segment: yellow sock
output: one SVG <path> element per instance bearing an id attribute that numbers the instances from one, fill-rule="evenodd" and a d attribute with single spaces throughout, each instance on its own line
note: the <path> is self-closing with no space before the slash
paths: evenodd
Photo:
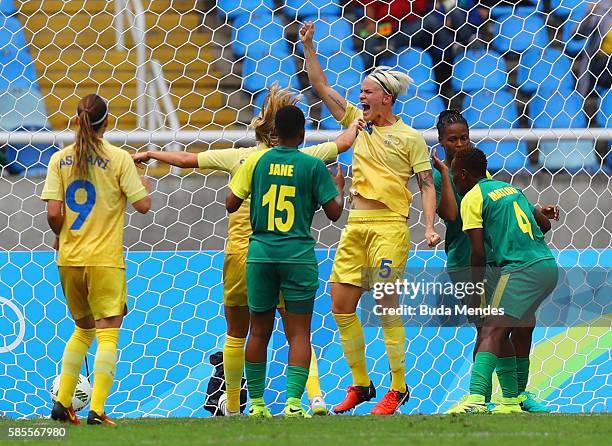
<path id="1" fill-rule="evenodd" d="M 226 405 L 228 411 L 237 412 L 240 410 L 240 395 L 245 359 L 245 338 L 237 338 L 227 335 L 223 350 L 223 363 L 226 387 L 227 400 Z"/>
<path id="2" fill-rule="evenodd" d="M 333 314 L 338 326 L 340 334 L 340 340 L 343 348 L 344 354 L 352 373 L 353 381 L 353 385 L 358 386 L 369 386 L 370 380 L 367 371 L 365 359 L 365 344 L 363 330 L 360 322 L 355 312 L 350 314 Z"/>
<path id="3" fill-rule="evenodd" d="M 104 406 L 112 386 L 116 369 L 116 362 L 119 333 L 119 328 L 109 328 L 105 329 L 96 329 L 98 344 L 94 365 L 94 383 L 91 402 L 91 410 L 102 416 L 104 412 Z"/>
<path id="4" fill-rule="evenodd" d="M 384 337 L 388 360 L 390 365 L 392 381 L 390 389 L 402 392 L 406 392 L 405 377 L 405 349 L 406 337 L 404 327 L 403 328 L 401 317 L 397 316 L 381 316 L 381 322 L 383 327 Z"/>
<path id="5" fill-rule="evenodd" d="M 308 378 L 306 384 L 306 389 L 309 400 L 311 400 L 315 397 L 323 395 L 322 394 L 319 377 L 317 360 L 315 352 L 313 347 L 311 345 L 311 357 L 309 369 L 309 373 Z"/>
<path id="6" fill-rule="evenodd" d="M 72 406 L 72 399 L 78 380 L 81 368 L 86 354 L 94 338 L 96 329 L 84 329 L 76 327 L 73 334 L 67 343 L 63 354 L 60 379 L 60 383 L 57 400 L 65 407 Z"/>

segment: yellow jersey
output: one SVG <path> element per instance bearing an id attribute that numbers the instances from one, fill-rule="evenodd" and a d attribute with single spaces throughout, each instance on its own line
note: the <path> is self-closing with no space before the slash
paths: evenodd
<path id="1" fill-rule="evenodd" d="M 123 239 L 126 202 L 133 203 L 149 195 L 142 184 L 133 161 L 128 152 L 112 145 L 103 139 L 103 156 L 93 155 L 89 157 L 89 170 L 87 179 L 75 179 L 72 173 L 75 160 L 74 145 L 70 145 L 56 153 L 50 159 L 46 180 L 41 196 L 42 200 L 58 200 L 64 203 L 64 222 L 60 233 L 58 266 L 99 266 L 125 268 L 123 253 Z"/>
<path id="2" fill-rule="evenodd" d="M 407 125 L 398 117 L 397 121 L 391 126 L 373 126 L 371 133 L 367 131 L 360 131 L 354 143 L 353 165 L 353 179 L 352 186 L 358 194 L 365 198 L 381 202 L 391 210 L 407 218 L 413 197 L 407 186 L 408 180 L 413 174 L 432 169 L 428 149 L 423 137 L 419 132 Z M 357 118 L 363 118 L 363 112 L 354 105 L 347 102 L 346 112 L 340 123 L 343 127 L 347 127 Z"/>
<path id="3" fill-rule="evenodd" d="M 209 150 L 198 154 L 198 165 L 200 169 L 212 169 L 225 171 L 233 177 L 244 162 L 251 154 L 265 150 L 270 148 L 261 142 L 259 145 L 245 148 L 213 150 Z M 248 197 L 237 212 L 230 214 L 229 220 L 227 245 L 225 250 L 226 254 L 233 254 L 246 252 L 248 248 L 249 238 L 252 233 L 250 221 L 250 199 Z M 337 145 L 333 142 L 329 142 L 318 145 L 307 147 L 300 151 L 326 161 L 334 160 L 338 154 Z"/>

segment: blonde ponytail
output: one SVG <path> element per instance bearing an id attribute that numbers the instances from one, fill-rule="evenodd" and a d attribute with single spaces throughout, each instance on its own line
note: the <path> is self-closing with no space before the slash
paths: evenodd
<path id="1" fill-rule="evenodd" d="M 274 147 L 277 143 L 277 136 L 274 121 L 277 110 L 285 106 L 294 105 L 301 99 L 301 95 L 296 94 L 288 88 L 281 89 L 278 83 L 274 82 L 270 87 L 261 109 L 260 114 L 251 121 L 251 126 L 255 131 L 257 141 L 262 143 L 269 147 Z"/>

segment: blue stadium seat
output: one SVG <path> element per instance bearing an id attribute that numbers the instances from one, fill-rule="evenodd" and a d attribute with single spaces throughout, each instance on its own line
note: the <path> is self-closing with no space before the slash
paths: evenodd
<path id="1" fill-rule="evenodd" d="M 13 0 L 0 0 L 0 14 L 7 16 L 9 16 L 16 13 L 17 11 Z"/>
<path id="2" fill-rule="evenodd" d="M 436 121 L 439 114 L 446 109 L 442 100 L 435 92 L 413 88 L 410 88 L 407 95 L 399 98 L 394 105 L 394 113 L 402 118 L 405 123 L 416 129 L 430 129 L 435 127 Z"/>
<path id="3" fill-rule="evenodd" d="M 517 81 L 519 89 L 526 94 L 534 94 L 538 89 L 555 90 L 559 89 L 569 91 L 575 89 L 576 81 L 572 71 L 572 62 L 564 53 L 557 49 L 553 48 L 547 48 L 543 51 L 536 48 L 525 51 L 521 56 L 517 76 Z"/>
<path id="4" fill-rule="evenodd" d="M 513 97 L 508 91 L 504 90 L 493 92 L 486 90 L 482 90 L 469 95 L 464 98 L 464 116 L 472 129 L 493 129 L 516 128 L 518 124 L 518 115 L 516 105 Z M 476 141 L 476 145 L 487 154 L 488 170 L 492 172 L 503 170 L 511 173 L 516 172 L 526 167 L 527 157 L 527 144 L 523 141 L 486 141 L 480 142 Z"/>
<path id="5" fill-rule="evenodd" d="M 508 4 L 509 2 L 504 2 L 499 4 L 491 9 L 490 13 L 490 17 L 495 20 L 511 15 L 516 10 L 520 10 L 520 14 L 525 14 L 529 11 L 533 11 L 537 10 L 543 13 L 545 9 L 544 0 L 532 0 L 530 5 L 523 4 L 514 7 Z"/>
<path id="6" fill-rule="evenodd" d="M 286 0 L 284 9 L 284 13 L 292 20 L 313 20 L 319 17 L 327 16 L 342 17 L 342 9 L 338 0 Z"/>
<path id="7" fill-rule="evenodd" d="M 340 87 L 347 90 L 360 85 L 364 71 L 363 59 L 358 54 L 348 52 L 346 53 L 338 53 L 326 58 L 321 58 L 321 64 L 329 83 L 333 87 Z"/>
<path id="8" fill-rule="evenodd" d="M 353 36 L 353 31 L 352 24 L 342 17 L 332 16 L 321 16 L 315 23 L 315 30 L 314 41 L 317 52 L 320 56 L 325 55 L 332 55 L 338 52 L 347 52 L 354 53 Z M 303 47 L 300 42 L 296 47 L 297 52 L 301 55 L 303 54 Z"/>
<path id="9" fill-rule="evenodd" d="M 288 46 L 285 41 L 285 46 L 281 44 L 275 46 L 271 55 L 264 58 L 253 58 L 248 55 L 243 62 L 243 69 L 242 73 L 243 81 L 243 88 L 251 92 L 258 92 L 265 89 L 275 82 L 278 82 L 281 87 L 290 87 L 296 89 L 300 89 L 295 63 L 292 56 L 289 52 Z"/>
<path id="10" fill-rule="evenodd" d="M 528 109 L 533 128 L 588 128 L 588 121 L 584 109 L 584 101 L 581 95 L 574 91 L 569 92 L 556 91 L 547 93 L 543 96 L 535 95 L 529 103 Z M 573 172 L 584 168 L 590 171 L 597 171 L 598 163 L 594 148 L 594 142 L 589 139 L 586 140 L 542 140 L 539 144 L 540 157 L 545 168 L 552 170 L 566 169 Z M 562 108 L 558 104 L 563 104 Z"/>
<path id="11" fill-rule="evenodd" d="M 587 13 L 588 3 L 584 1 L 571 10 L 567 20 L 563 25 L 562 32 L 562 40 L 565 44 L 565 53 L 571 57 L 577 56 L 585 47 L 588 41 L 587 36 L 581 35 L 576 33 L 578 27 L 586 15 Z"/>
<path id="12" fill-rule="evenodd" d="M 397 52 L 383 59 L 380 64 L 393 67 L 398 67 L 407 72 L 413 80 L 413 85 L 421 92 L 425 91 L 435 93 L 438 91 L 438 85 L 434 79 L 433 70 L 433 63 L 431 57 L 428 52 L 418 49 L 404 47 L 397 50 Z"/>
<path id="13" fill-rule="evenodd" d="M 229 20 L 233 21 L 239 16 L 245 16 L 247 17 L 255 12 L 255 11 L 272 13 L 276 8 L 274 0 L 217 0 L 217 7 Z"/>
<path id="14" fill-rule="evenodd" d="M 508 77 L 506 63 L 499 53 L 482 49 L 469 50 L 462 56 L 456 58 L 454 64 L 452 81 L 452 87 L 457 91 L 469 92 L 485 89 L 495 91 L 504 88 L 508 82 Z"/>
<path id="15" fill-rule="evenodd" d="M 30 54 L 25 36 L 19 20 L 15 16 L 7 17 L 0 14 L 0 92 L 16 88 L 21 88 L 28 89 L 35 88 L 39 90 L 34 62 Z"/>
<path id="16" fill-rule="evenodd" d="M 549 42 L 545 26 L 544 16 L 537 10 L 530 8 L 516 8 L 512 15 L 500 17 L 494 21 L 495 32 L 494 30 L 493 48 L 503 54 L 510 51 L 520 53 L 534 46 L 542 49 L 548 46 Z"/>
<path id="17" fill-rule="evenodd" d="M 234 25 L 232 29 L 232 49 L 237 58 L 241 58 L 248 54 L 252 57 L 263 58 L 272 54 L 272 47 L 282 43 L 288 47 L 284 34 L 284 25 L 280 19 L 265 11 L 260 11 L 248 16 L 239 16 L 234 21 Z"/>
<path id="18" fill-rule="evenodd" d="M 582 3 L 587 3 L 587 0 L 550 0 L 550 7 L 552 14 L 559 18 L 564 20 L 568 18 L 571 14 L 574 9 L 581 6 Z"/>
<path id="19" fill-rule="evenodd" d="M 57 146 L 45 144 L 15 144 L 6 146 L 6 166 L 8 171 L 12 174 L 17 174 L 27 176 L 43 176 L 46 174 L 49 161 L 52 155 L 60 149 Z M 14 129 L 11 131 L 44 132 L 49 132 L 47 128 L 34 125 L 32 126 L 25 126 Z"/>

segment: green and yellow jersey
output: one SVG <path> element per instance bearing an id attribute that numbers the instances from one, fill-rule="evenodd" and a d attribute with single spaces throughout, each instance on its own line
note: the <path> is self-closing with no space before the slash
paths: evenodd
<path id="1" fill-rule="evenodd" d="M 484 228 L 485 246 L 490 246 L 492 250 L 486 249 L 487 256 L 493 255 L 493 265 L 502 268 L 502 274 L 522 269 L 532 264 L 542 260 L 554 258 L 533 215 L 534 206 L 527 199 L 521 190 L 505 182 L 485 178 L 479 181 L 463 198 L 461 204 L 461 214 L 464 231 L 477 228 Z"/>
<path id="2" fill-rule="evenodd" d="M 443 220 L 446 226 L 445 245 L 445 250 L 447 257 L 447 269 L 450 270 L 460 268 L 464 268 L 470 266 L 470 259 L 471 249 L 468 236 L 463 231 L 463 222 L 459 211 L 455 220 L 451 221 Z M 433 175 L 434 185 L 436 192 L 436 208 L 438 208 L 441 198 L 441 190 L 442 176 L 438 170 L 434 168 Z M 449 168 L 449 174 L 451 185 L 459 210 L 461 209 L 461 205 L 462 197 L 456 192 L 452 172 Z M 487 178 L 491 178 L 490 174 L 487 171 Z"/>
<path id="3" fill-rule="evenodd" d="M 58 266 L 99 266 L 125 268 L 123 253 L 124 215 L 127 201 L 133 203 L 149 195 L 141 182 L 135 166 L 128 152 L 112 145 L 103 139 L 103 156 L 93 155 L 89 157 L 89 170 L 87 178 L 77 180 L 72 174 L 75 158 L 74 145 L 70 145 L 56 153 L 50 159 L 46 180 L 41 196 L 43 200 L 56 200 L 64 202 L 65 219 L 60 233 L 58 262 Z"/>
<path id="4" fill-rule="evenodd" d="M 412 200 L 412 195 L 407 186 L 408 180 L 413 174 L 427 170 L 432 170 L 427 146 L 422 135 L 398 118 L 394 125 L 381 127 L 373 126 L 371 133 L 366 131 L 359 132 L 353 146 L 353 174 L 352 187 L 357 193 L 365 198 L 379 201 L 396 213 L 407 218 Z M 363 111 L 348 102 L 344 116 L 340 123 L 346 129 L 355 119 L 363 117 Z"/>
<path id="5" fill-rule="evenodd" d="M 250 238 L 247 263 L 282 263 L 317 264 L 314 251 L 315 242 L 311 233 L 311 225 L 315 211 L 322 205 L 335 198 L 338 193 L 334 183 L 327 169 L 321 160 L 291 148 L 279 146 L 250 156 L 232 179 L 229 186 L 235 195 L 244 200 L 250 196 L 250 220 L 253 233 Z"/>
<path id="6" fill-rule="evenodd" d="M 198 154 L 198 167 L 201 169 L 208 169 L 221 170 L 229 173 L 232 178 L 247 158 L 251 155 L 258 152 L 269 150 L 269 147 L 262 143 L 258 144 L 260 145 L 245 148 L 213 150 L 209 150 Z M 252 232 L 249 217 L 250 202 L 246 201 L 237 212 L 230 214 L 228 229 L 228 238 L 225 253 L 232 254 L 246 252 L 248 248 L 249 238 Z M 337 145 L 333 141 L 321 144 L 307 147 L 301 150 L 304 153 L 308 154 L 326 161 L 333 161 L 338 155 Z"/>

